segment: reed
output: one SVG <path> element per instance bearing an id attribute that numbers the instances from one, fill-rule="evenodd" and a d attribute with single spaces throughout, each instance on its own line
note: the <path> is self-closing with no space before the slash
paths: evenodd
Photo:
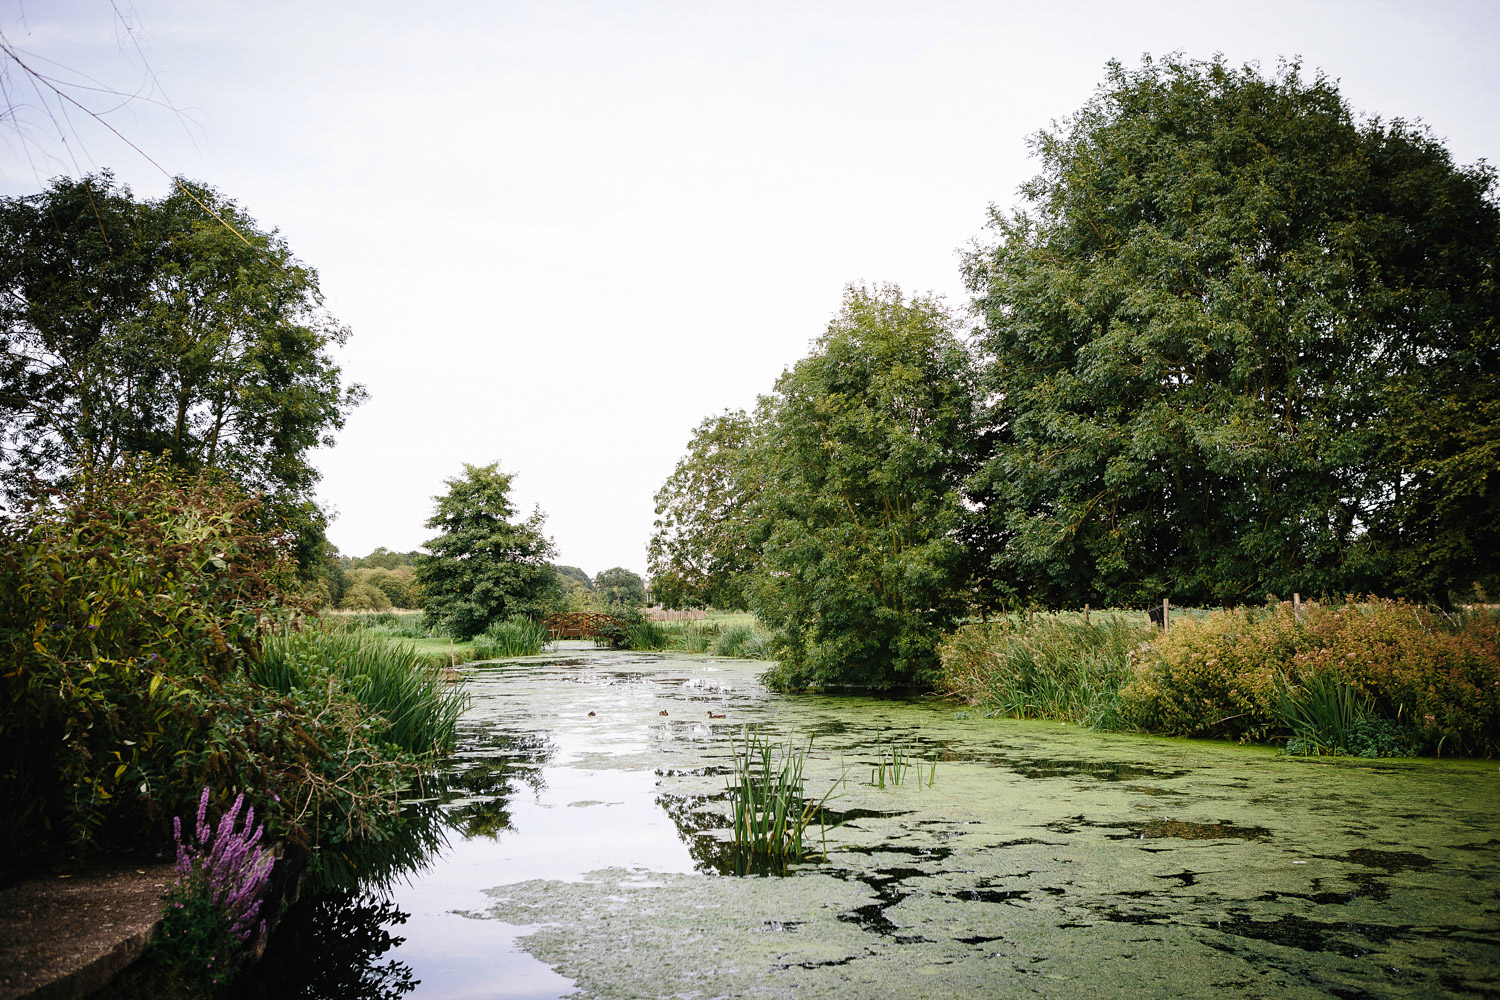
<path id="1" fill-rule="evenodd" d="M 1326 675 L 1310 675 L 1300 685 L 1292 686 L 1283 679 L 1278 688 L 1279 711 L 1284 725 L 1293 732 L 1293 739 L 1288 745 L 1289 751 L 1315 755 L 1334 755 L 1354 752 L 1356 728 L 1373 712 L 1373 699 L 1352 685 Z"/>
<path id="2" fill-rule="evenodd" d="M 805 799 L 803 773 L 807 750 L 774 743 L 746 729 L 738 743 L 731 739 L 735 771 L 727 786 L 732 818 L 732 845 L 739 856 L 740 874 L 784 872 L 787 864 L 802 860 L 806 853 L 805 834 L 813 819 L 818 818 L 824 837 L 827 830 L 821 825 L 822 808 L 838 782 L 818 801 Z"/>
<path id="3" fill-rule="evenodd" d="M 434 658 L 417 652 L 411 645 L 359 634 L 288 630 L 266 636 L 259 660 L 250 666 L 251 681 L 283 693 L 325 684 L 331 678 L 368 710 L 384 718 L 388 728 L 381 739 L 417 755 L 432 756 L 452 748 L 457 719 L 467 706 L 467 696 L 459 689 L 442 682 Z"/>
<path id="4" fill-rule="evenodd" d="M 509 658 L 535 655 L 541 652 L 549 640 L 547 629 L 539 622 L 520 616 L 514 616 L 503 621 L 493 623 L 480 635 L 472 641 L 468 659 L 472 661 Z"/>
<path id="5" fill-rule="evenodd" d="M 1119 690 L 1130 677 L 1129 652 L 1154 633 L 1145 624 L 1101 615 L 1093 623 L 1061 616 L 1027 616 L 965 626 L 945 639 L 942 648 L 942 688 L 990 710 L 989 714 L 1028 718 L 1051 718 L 1106 729 L 1123 728 Z"/>

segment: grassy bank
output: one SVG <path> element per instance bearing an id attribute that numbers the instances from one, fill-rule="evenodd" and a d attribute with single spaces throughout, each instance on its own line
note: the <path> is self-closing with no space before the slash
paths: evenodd
<path id="1" fill-rule="evenodd" d="M 1179 616 L 1166 634 L 1140 623 L 1142 615 L 1095 613 L 1089 625 L 1076 615 L 1024 616 L 962 627 L 943 642 L 941 688 L 995 714 L 1058 719 L 1102 729 L 1284 741 L 1293 752 L 1399 756 L 1421 753 L 1493 753 L 1500 749 L 1500 616 L 1490 610 L 1448 614 L 1399 602 L 1371 601 L 1334 605 L 1309 604 L 1296 611 L 1289 604 Z"/>

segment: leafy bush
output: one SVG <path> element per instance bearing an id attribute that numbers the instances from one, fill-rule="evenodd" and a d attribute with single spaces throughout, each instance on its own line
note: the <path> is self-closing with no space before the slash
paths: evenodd
<path id="1" fill-rule="evenodd" d="M 667 647 L 668 632 L 659 624 L 648 619 L 639 608 L 622 606 L 612 609 L 612 620 L 599 627 L 596 645 L 620 649 L 645 650 L 659 650 Z"/>
<path id="2" fill-rule="evenodd" d="M 535 655 L 541 652 L 549 640 L 548 630 L 541 623 L 521 616 L 514 616 L 503 621 L 493 623 L 479 636 L 473 640 L 469 656 L 470 660 L 487 660 Z"/>
<path id="3" fill-rule="evenodd" d="M 144 463 L 87 477 L 70 493 L 48 495 L 26 512 L 0 521 L 0 658 L 0 857 L 20 871 L 60 849 L 156 849 L 166 838 L 166 817 L 191 811 L 203 786 L 222 789 L 219 809 L 237 792 L 256 803 L 271 837 L 309 848 L 381 836 L 396 822 L 399 794 L 416 775 L 422 761 L 396 741 L 427 752 L 432 744 L 402 735 L 402 717 L 379 692 L 399 685 L 371 670 L 345 675 L 322 670 L 314 683 L 267 688 L 249 677 L 262 661 L 262 637 L 278 630 L 290 610 L 281 594 L 295 582 L 289 539 L 258 535 L 256 504 L 216 477 L 185 478 L 159 465 Z M 361 697 L 391 716 L 370 714 Z"/>
<path id="4" fill-rule="evenodd" d="M 1052 616 L 1026 616 L 966 625 L 944 639 L 940 649 L 942 664 L 939 688 L 1000 714 L 1022 718 L 1052 718 L 1107 729 L 1122 728 L 1118 691 L 1129 675 L 1128 653 L 1153 633 L 1148 627 L 1111 616 L 1094 623 Z"/>
<path id="5" fill-rule="evenodd" d="M 389 611 L 393 606 L 392 602 L 385 592 L 371 583 L 361 581 L 351 585 L 339 603 L 341 610 L 361 611 Z"/>
<path id="6" fill-rule="evenodd" d="M 1368 704 L 1368 714 L 1410 726 L 1423 742 L 1436 748 L 1483 752 L 1500 748 L 1500 616 L 1488 611 L 1448 615 L 1401 602 L 1375 600 L 1339 605 L 1306 605 L 1299 619 L 1287 603 L 1263 609 L 1216 612 L 1205 619 L 1181 622 L 1134 657 L 1131 678 L 1121 691 L 1126 717 L 1143 730 L 1177 734 L 1212 733 L 1264 738 L 1299 727 L 1283 696 L 1288 688 L 1307 690 L 1337 682 Z"/>

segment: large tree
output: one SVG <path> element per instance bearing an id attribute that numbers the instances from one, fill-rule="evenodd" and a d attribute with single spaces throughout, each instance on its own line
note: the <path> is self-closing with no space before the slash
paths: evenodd
<path id="1" fill-rule="evenodd" d="M 1356 120 L 1332 81 L 1285 63 L 1269 79 L 1254 68 L 1170 58 L 1129 69 L 1112 62 L 1104 83 L 1080 112 L 1034 140 L 1043 173 L 1022 189 L 1028 207 L 1011 215 L 992 210 L 993 242 L 968 254 L 965 272 L 984 315 L 988 386 L 1002 440 L 975 487 L 987 500 L 992 579 L 1018 597 L 1055 605 L 1153 600 L 1240 603 L 1278 594 L 1370 591 L 1445 599 L 1478 583 L 1494 591 L 1500 564 L 1500 300 L 1496 285 L 1500 227 L 1489 166 L 1458 167 L 1427 129 L 1400 121 Z"/>
<path id="2" fill-rule="evenodd" d="M 740 409 L 705 419 L 694 431 L 686 453 L 656 495 L 656 521 L 648 552 L 652 597 L 667 607 L 710 606 L 722 609 L 747 609 L 746 580 L 759 558 L 754 509 L 758 482 L 751 446 L 755 429 L 752 419 Z"/>
<path id="3" fill-rule="evenodd" d="M 615 567 L 600 572 L 595 579 L 595 591 L 607 604 L 631 607 L 639 607 L 645 604 L 646 598 L 645 582 L 639 575 L 623 567 Z"/>
<path id="4" fill-rule="evenodd" d="M 444 481 L 449 491 L 435 499 L 436 509 L 426 526 L 442 533 L 425 544 L 432 556 L 419 563 L 416 580 L 424 590 L 424 612 L 429 623 L 446 628 L 455 638 L 467 640 L 483 631 L 490 623 L 515 614 L 535 613 L 547 603 L 558 587 L 557 575 L 548 560 L 555 554 L 552 541 L 543 534 L 546 519 L 538 508 L 526 520 L 517 520 L 518 513 L 509 496 L 514 474 L 500 471 L 496 462 L 485 466 L 464 465 L 464 476 Z"/>
<path id="5" fill-rule="evenodd" d="M 936 640 L 966 609 L 964 552 L 960 540 L 964 482 L 971 472 L 980 428 L 972 362 L 941 302 L 927 298 L 906 299 L 895 286 L 847 289 L 841 309 L 807 357 L 785 372 L 760 406 L 752 467 L 761 540 L 760 565 L 752 579 L 751 602 L 759 617 L 777 632 L 781 663 L 773 679 L 781 684 L 889 688 L 925 683 L 937 666 Z"/>
<path id="6" fill-rule="evenodd" d="M 266 516 L 299 537 L 304 567 L 315 562 L 325 519 L 312 500 L 318 473 L 307 458 L 311 449 L 328 443 L 364 390 L 343 384 L 329 351 L 348 334 L 324 309 L 316 273 L 295 259 L 275 231 L 265 232 L 240 207 L 211 189 L 181 180 L 169 197 L 139 202 L 107 172 L 80 180 L 58 179 L 39 195 L 0 199 L 0 478 L 0 489 L 13 502 L 34 478 L 51 483 L 117 465 L 129 453 L 163 456 L 185 471 L 223 470 L 266 501 Z"/>

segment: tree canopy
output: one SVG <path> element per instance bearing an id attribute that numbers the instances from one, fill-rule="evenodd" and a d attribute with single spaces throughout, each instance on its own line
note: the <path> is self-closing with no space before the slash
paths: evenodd
<path id="1" fill-rule="evenodd" d="M 965 271 L 983 314 L 987 388 L 1000 441 L 974 488 L 985 500 L 982 535 L 991 539 L 989 580 L 1012 596 L 1057 606 L 1155 600 L 1239 604 L 1276 594 L 1367 592 L 1444 599 L 1479 582 L 1494 592 L 1500 558 L 1500 379 L 1496 269 L 1500 227 L 1489 166 L 1458 167 L 1429 131 L 1405 122 L 1357 121 L 1331 79 L 1305 79 L 1294 62 L 1267 79 L 1254 67 L 1149 57 L 1138 70 L 1113 63 L 1091 102 L 1034 143 L 1043 172 L 1022 190 L 1028 207 L 1011 215 L 992 209 L 993 242 L 966 255 Z"/>
<path id="2" fill-rule="evenodd" d="M 594 580 L 594 590 L 607 604 L 637 607 L 644 605 L 646 598 L 645 581 L 637 574 L 623 567 L 616 567 L 599 572 Z"/>
<path id="3" fill-rule="evenodd" d="M 417 581 L 424 593 L 424 611 L 429 622 L 446 628 L 456 638 L 467 640 L 485 630 L 490 623 L 515 614 L 536 612 L 548 601 L 558 586 L 558 576 L 549 562 L 554 553 L 553 542 L 544 535 L 545 517 L 538 508 L 522 522 L 510 498 L 513 474 L 500 471 L 497 462 L 484 466 L 464 465 L 464 476 L 444 481 L 449 491 L 435 499 L 436 507 L 426 526 L 442 533 L 425 544 L 431 555 L 417 568 Z"/>
<path id="4" fill-rule="evenodd" d="M 655 496 L 657 518 L 648 551 L 653 598 L 669 607 L 710 606 L 722 609 L 746 609 L 749 603 L 744 583 L 759 554 L 753 537 L 755 486 L 759 479 L 749 465 L 754 422 L 743 410 L 736 410 L 706 419 L 694 430 L 687 453 Z"/>
<path id="5" fill-rule="evenodd" d="M 116 465 L 129 453 L 163 456 L 185 471 L 223 470 L 249 491 L 266 497 L 266 516 L 300 537 L 299 561 L 306 567 L 316 559 L 325 519 L 312 500 L 318 473 L 307 458 L 313 447 L 328 445 L 350 409 L 364 397 L 362 387 L 344 386 L 329 351 L 349 335 L 324 309 L 316 272 L 297 261 L 274 231 L 264 233 L 238 205 L 205 186 L 179 182 L 235 229 L 215 219 L 181 188 L 162 199 L 138 201 L 107 172 L 77 180 L 57 179 L 38 195 L 0 199 L 0 470 L 0 489 L 13 504 L 33 477 L 49 483 Z"/>
<path id="6" fill-rule="evenodd" d="M 808 356 L 785 372 L 751 417 L 734 411 L 701 423 L 683 460 L 658 496 L 658 522 L 651 548 L 654 592 L 720 604 L 743 600 L 776 632 L 780 664 L 772 681 L 787 686 L 903 687 L 924 682 L 936 666 L 936 638 L 963 610 L 966 569 L 961 538 L 964 481 L 973 469 L 982 430 L 972 362 L 941 303 L 888 287 L 847 289 L 839 312 Z"/>

